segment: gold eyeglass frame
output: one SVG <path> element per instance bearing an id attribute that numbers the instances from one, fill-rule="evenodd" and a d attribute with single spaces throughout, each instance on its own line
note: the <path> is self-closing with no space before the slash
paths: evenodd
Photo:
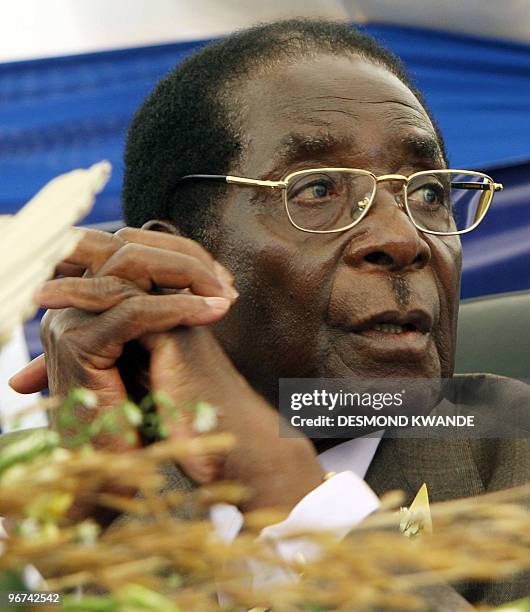
<path id="1" fill-rule="evenodd" d="M 268 187 L 274 189 L 282 189 L 284 206 L 290 222 L 293 226 L 303 232 L 321 234 L 338 233 L 350 229 L 362 221 L 369 211 L 374 201 L 377 189 L 377 184 L 384 181 L 401 181 L 403 185 L 403 200 L 396 200 L 396 205 L 404 211 L 416 228 L 424 233 L 443 236 L 462 235 L 474 230 L 484 219 L 489 209 L 494 193 L 503 189 L 503 184 L 495 182 L 492 178 L 483 173 L 474 171 L 457 169 L 444 169 L 420 171 L 407 176 L 396 174 L 390 174 L 377 176 L 368 170 L 350 168 L 330 167 L 328 168 L 315 168 L 300 170 L 290 173 L 283 179 L 279 181 L 262 180 L 228 175 L 193 174 L 184 176 L 178 179 L 177 183 L 190 179 L 203 179 L 214 180 L 244 186 Z M 368 202 L 364 203 L 361 215 L 353 222 L 343 227 L 330 230 L 309 230 L 298 225 L 293 219 L 289 210 L 288 203 L 287 188 L 290 180 L 297 176 L 314 173 L 329 172 L 353 172 L 372 177 L 375 182 L 374 190 Z M 419 176 L 435 174 L 451 174 L 455 173 L 482 177 L 487 179 L 487 183 L 469 183 L 467 188 L 489 190 L 490 196 L 483 206 L 478 220 L 470 227 L 463 230 L 448 232 L 441 232 L 427 229 L 418 224 L 411 213 L 408 203 L 407 188 L 410 181 Z"/>

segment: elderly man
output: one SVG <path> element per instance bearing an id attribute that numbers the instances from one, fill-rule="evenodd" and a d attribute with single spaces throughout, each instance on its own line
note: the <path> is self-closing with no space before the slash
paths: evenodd
<path id="1" fill-rule="evenodd" d="M 461 261 L 460 232 L 474 228 L 483 217 L 497 186 L 486 176 L 469 172 L 460 187 L 478 191 L 479 201 L 461 220 L 451 216 L 446 153 L 438 130 L 424 102 L 396 58 L 371 39 L 342 25 L 321 22 L 289 21 L 257 27 L 202 49 L 162 80 L 135 117 L 127 142 L 123 215 L 130 226 L 114 236 L 89 232 L 62 271 L 88 273 L 47 282 L 38 296 L 42 306 L 52 309 L 43 326 L 49 386 L 57 394 L 79 384 L 97 392 L 100 411 L 111 410 L 139 388 L 166 391 L 177 404 L 203 398 L 221 409 L 219 429 L 237 434 L 238 446 L 221 461 L 214 457 L 184 464 L 169 475 L 173 487 L 231 477 L 251 487 L 255 494 L 242 509 L 319 503 L 322 527 L 337 524 L 331 508 L 344 508 L 344 515 L 375 507 L 373 495 L 400 488 L 412 496 L 425 480 L 435 501 L 467 496 L 526 482 L 530 470 L 526 440 L 408 440 L 367 438 L 347 441 L 324 451 L 305 437 L 278 436 L 278 379 L 293 377 L 397 377 L 450 378 L 453 372 Z M 506 601 L 526 592 L 523 582 L 471 586 L 464 594 L 473 601 Z M 20 391 L 33 391 L 44 384 L 43 363 L 36 363 L 12 381 Z M 139 347 L 150 355 L 148 376 L 134 374 L 134 361 L 127 358 Z M 126 452 L 131 437 L 105 438 L 99 444 Z M 172 428 L 173 436 L 189 435 L 181 426 Z M 340 472 L 322 485 L 326 470 Z"/>

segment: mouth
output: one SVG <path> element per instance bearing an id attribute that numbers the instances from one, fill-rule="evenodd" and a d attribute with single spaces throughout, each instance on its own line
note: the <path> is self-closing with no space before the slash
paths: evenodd
<path id="1" fill-rule="evenodd" d="M 405 313 L 401 313 L 397 311 L 387 311 L 375 314 L 363 320 L 351 328 L 352 332 L 365 336 L 382 335 L 391 335 L 418 334 L 425 335 L 429 334 L 432 328 L 432 318 L 426 311 L 420 310 L 416 310 Z"/>
<path id="2" fill-rule="evenodd" d="M 388 357 L 403 357 L 420 358 L 424 356 L 429 349 L 433 324 L 433 318 L 428 312 L 421 310 L 415 310 L 405 313 L 394 311 L 384 311 L 370 316 L 351 326 L 349 330 L 369 350 Z"/>

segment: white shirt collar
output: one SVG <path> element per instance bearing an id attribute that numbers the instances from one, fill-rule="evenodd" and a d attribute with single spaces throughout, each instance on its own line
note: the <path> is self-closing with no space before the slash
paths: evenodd
<path id="1" fill-rule="evenodd" d="M 352 471 L 363 480 L 370 465 L 383 435 L 384 431 L 382 430 L 370 435 L 352 439 L 337 445 L 325 451 L 318 456 L 319 463 L 326 472 L 335 472 Z"/>

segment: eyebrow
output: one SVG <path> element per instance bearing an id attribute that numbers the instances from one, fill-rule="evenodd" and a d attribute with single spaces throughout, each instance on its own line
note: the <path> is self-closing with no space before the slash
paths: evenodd
<path id="1" fill-rule="evenodd" d="M 334 134 L 325 132 L 314 135 L 294 133 L 290 133 L 280 141 L 281 156 L 282 160 L 291 162 L 302 161 L 309 158 L 332 152 L 339 148 L 348 149 L 353 152 L 358 150 L 357 146 L 350 136 L 338 136 Z"/>
<path id="2" fill-rule="evenodd" d="M 328 154 L 336 153 L 338 149 L 347 150 L 353 155 L 359 152 L 359 148 L 351 135 L 338 135 L 334 133 L 324 131 L 314 135 L 292 132 L 286 135 L 280 142 L 280 148 L 279 159 L 280 163 L 295 163 Z M 415 161 L 420 161 L 427 167 L 432 167 L 440 163 L 444 158 L 443 152 L 439 142 L 435 137 L 411 134 L 407 134 L 399 140 L 402 150 Z"/>
<path id="3" fill-rule="evenodd" d="M 400 140 L 401 144 L 414 158 L 425 162 L 431 164 L 439 163 L 444 158 L 442 149 L 437 139 L 428 136 L 408 135 Z"/>

